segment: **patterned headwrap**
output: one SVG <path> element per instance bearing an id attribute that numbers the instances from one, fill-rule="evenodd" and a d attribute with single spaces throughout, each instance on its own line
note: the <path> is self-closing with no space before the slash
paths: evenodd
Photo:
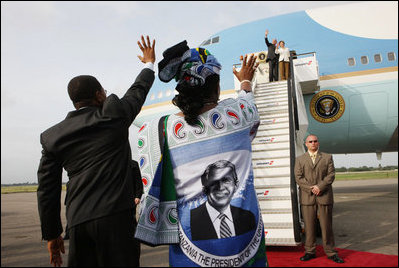
<path id="1" fill-rule="evenodd" d="M 210 75 L 215 74 L 219 74 L 221 69 L 221 65 L 213 55 L 208 50 L 201 48 L 197 48 L 189 49 L 186 41 L 184 41 L 168 49 L 163 53 L 164 59 L 159 64 L 159 77 L 161 81 L 168 82 L 174 78 L 180 85 L 185 83 L 191 86 L 201 86 L 205 84 L 205 79 Z"/>

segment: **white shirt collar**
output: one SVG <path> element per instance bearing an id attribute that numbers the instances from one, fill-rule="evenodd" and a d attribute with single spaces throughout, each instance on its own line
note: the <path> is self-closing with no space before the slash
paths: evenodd
<path id="1" fill-rule="evenodd" d="M 221 213 L 209 204 L 208 200 L 206 203 L 206 207 L 211 219 L 212 223 L 216 222 L 215 221 Z M 233 221 L 232 215 L 231 213 L 230 204 L 222 213 L 226 215 L 227 219 L 230 219 L 228 220 Z"/>
<path id="2" fill-rule="evenodd" d="M 83 106 L 85 107 L 80 107 L 78 110 L 78 111 L 89 107 L 90 106 Z"/>

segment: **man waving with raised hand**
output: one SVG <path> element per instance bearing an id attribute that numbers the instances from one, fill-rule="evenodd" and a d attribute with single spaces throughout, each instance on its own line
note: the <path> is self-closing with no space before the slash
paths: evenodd
<path id="1" fill-rule="evenodd" d="M 122 98 L 118 98 L 115 94 L 106 95 L 106 91 L 94 76 L 80 75 L 73 78 L 68 85 L 68 93 L 76 110 L 69 112 L 65 119 L 41 134 L 42 155 L 38 170 L 38 184 L 37 197 L 43 239 L 48 241 L 48 248 L 50 255 L 50 263 L 54 266 L 61 266 L 63 262 L 61 253 L 65 253 L 63 239 L 60 235 L 63 231 L 60 214 L 61 207 L 60 203 L 62 178 L 62 169 L 66 170 L 69 178 L 65 201 L 68 226 L 66 232 L 70 239 L 69 246 L 68 266 L 117 266 L 126 267 L 139 265 L 140 246 L 134 235 L 136 225 L 134 200 L 137 186 L 137 180 L 141 180 L 132 159 L 128 130 L 133 121 L 139 113 L 154 80 L 155 40 L 151 44 L 150 38 L 141 36 L 138 46 L 144 55 L 138 57 L 144 64 L 144 68 Z"/>

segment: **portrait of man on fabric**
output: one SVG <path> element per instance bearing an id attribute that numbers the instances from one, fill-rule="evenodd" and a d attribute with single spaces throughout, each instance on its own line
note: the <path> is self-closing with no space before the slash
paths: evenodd
<path id="1" fill-rule="evenodd" d="M 233 196 L 238 187 L 238 180 L 234 164 L 226 160 L 221 160 L 209 165 L 201 177 L 201 181 L 203 186 L 203 192 L 207 197 L 207 201 L 198 207 L 191 210 L 190 221 L 192 240 L 220 239 L 243 234 L 254 230 L 256 226 L 255 217 L 252 212 L 237 207 L 230 204 Z"/>

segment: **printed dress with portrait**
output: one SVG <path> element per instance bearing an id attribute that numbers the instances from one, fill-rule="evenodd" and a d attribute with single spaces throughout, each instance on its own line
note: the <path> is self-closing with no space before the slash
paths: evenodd
<path id="1" fill-rule="evenodd" d="M 267 266 L 263 223 L 254 186 L 254 178 L 251 160 L 251 142 L 255 136 L 259 125 L 259 117 L 252 93 L 240 92 L 237 98 L 223 100 L 214 108 L 200 115 L 195 126 L 188 125 L 182 116 L 170 115 L 167 119 L 166 129 L 162 131 L 163 122 L 158 119 L 144 124 L 140 129 L 138 137 L 139 153 L 139 160 L 145 192 L 141 203 L 140 216 L 135 237 L 150 245 L 170 244 L 169 261 L 171 266 L 214 266 L 218 267 Z M 233 234 L 229 237 L 221 237 L 218 233 L 222 227 L 214 229 L 211 218 L 206 208 L 207 196 L 204 192 L 201 177 L 208 166 L 221 161 L 233 165 L 238 181 L 229 206 L 229 214 Z M 163 132 L 166 133 L 166 150 L 161 143 Z"/>

